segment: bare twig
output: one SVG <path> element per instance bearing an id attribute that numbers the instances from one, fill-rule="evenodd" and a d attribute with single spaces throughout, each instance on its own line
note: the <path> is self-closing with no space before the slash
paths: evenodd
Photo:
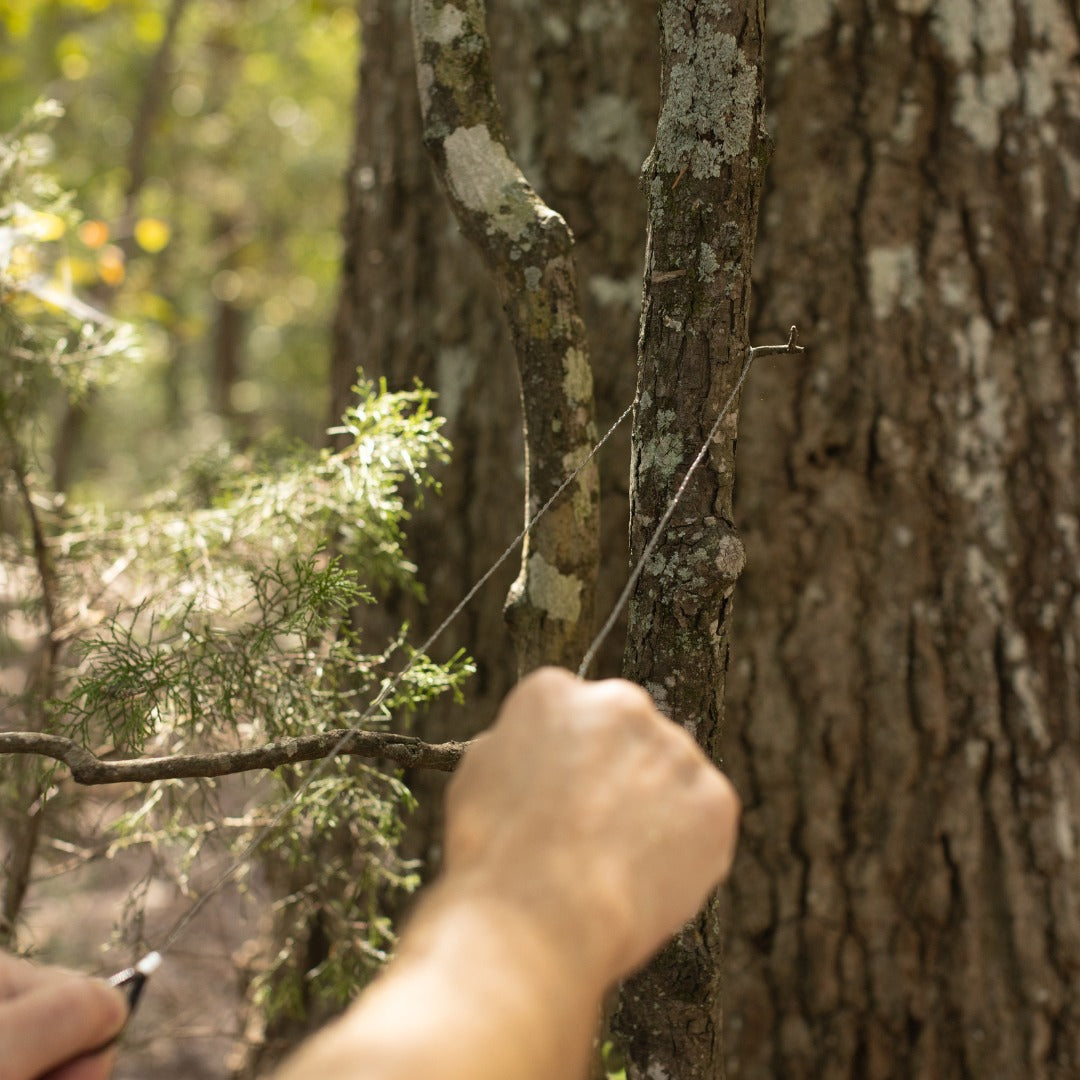
<path id="1" fill-rule="evenodd" d="M 321 759 L 331 754 L 386 759 L 403 768 L 423 768 L 446 772 L 453 771 L 469 744 L 464 742 L 427 743 L 414 737 L 389 733 L 338 729 L 314 735 L 283 739 L 256 747 L 234 750 L 118 760 L 103 760 L 70 738 L 39 732 L 0 732 L 0 754 L 34 754 L 51 758 L 67 765 L 75 782 L 87 786 L 126 782 L 144 783 L 158 780 L 218 776 L 279 767 L 284 765 Z"/>
<path id="2" fill-rule="evenodd" d="M 798 329 L 796 325 L 791 325 L 789 333 L 789 338 L 786 344 L 782 345 L 759 346 L 751 348 L 751 358 L 755 359 L 761 356 L 788 354 L 797 354 L 805 352 L 805 347 L 798 344 Z"/>

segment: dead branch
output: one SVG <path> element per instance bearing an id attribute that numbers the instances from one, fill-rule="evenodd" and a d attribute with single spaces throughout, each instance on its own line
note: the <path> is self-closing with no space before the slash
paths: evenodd
<path id="1" fill-rule="evenodd" d="M 454 770 L 469 744 L 464 742 L 427 743 L 414 737 L 390 733 L 338 729 L 318 734 L 283 739 L 256 747 L 222 751 L 115 760 L 102 759 L 72 739 L 52 734 L 26 731 L 0 732 L 0 754 L 35 754 L 58 760 L 68 767 L 74 782 L 87 786 L 126 782 L 144 783 L 158 780 L 220 776 L 321 759 L 336 750 L 336 754 L 387 760 L 403 768 L 420 768 L 448 772 Z"/>

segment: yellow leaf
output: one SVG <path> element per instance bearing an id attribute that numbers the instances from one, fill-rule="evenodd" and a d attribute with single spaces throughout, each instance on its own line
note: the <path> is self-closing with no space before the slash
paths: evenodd
<path id="1" fill-rule="evenodd" d="M 140 43 L 146 45 L 155 45 L 164 37 L 165 27 L 165 19 L 160 12 L 150 9 L 139 13 L 135 16 L 134 23 L 135 36 Z"/>
<path id="2" fill-rule="evenodd" d="M 102 249 L 98 258 L 97 267 L 98 273 L 102 281 L 111 286 L 117 286 L 123 282 L 125 275 L 124 257 L 122 251 L 114 245 L 110 245 Z"/>
<path id="3" fill-rule="evenodd" d="M 258 52 L 246 56 L 243 63 L 245 77 L 248 81 L 258 84 L 267 84 L 272 82 L 279 76 L 280 66 L 276 56 L 270 53 Z"/>
<path id="4" fill-rule="evenodd" d="M 136 311 L 142 316 L 163 324 L 169 324 L 175 317 L 175 313 L 171 304 L 164 298 L 159 295 L 149 292 L 140 292 L 135 304 Z"/>
<path id="5" fill-rule="evenodd" d="M 24 4 L 17 0 L 0 0 L 0 19 L 8 33 L 13 40 L 21 40 L 27 36 L 32 26 L 34 15 L 31 4 Z"/>
<path id="6" fill-rule="evenodd" d="M 63 57 L 60 62 L 61 71 L 64 77 L 70 81 L 78 81 L 86 77 L 90 70 L 90 62 L 85 55 L 72 53 Z"/>
<path id="7" fill-rule="evenodd" d="M 95 264 L 87 259 L 74 256 L 66 256 L 56 261 L 54 272 L 58 280 L 68 289 L 75 285 L 88 285 L 97 280 L 98 274 Z"/>
<path id="8" fill-rule="evenodd" d="M 163 250 L 167 245 L 171 237 L 171 229 L 168 223 L 160 219 L 147 217 L 139 219 L 136 223 L 134 229 L 134 234 L 137 244 L 145 251 L 152 254 Z"/>

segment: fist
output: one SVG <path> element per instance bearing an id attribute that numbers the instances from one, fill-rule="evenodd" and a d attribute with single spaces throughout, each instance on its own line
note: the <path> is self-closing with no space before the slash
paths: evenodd
<path id="1" fill-rule="evenodd" d="M 637 967 L 699 909 L 713 887 L 728 874 L 735 850 L 739 800 L 728 780 L 709 762 L 690 735 L 659 713 L 646 693 L 633 684 L 619 680 L 588 683 L 560 669 L 546 668 L 531 674 L 508 696 L 493 727 L 467 753 L 448 792 L 445 864 L 447 880 L 466 881 L 521 908 L 551 935 L 567 944 L 580 962 L 599 969 L 609 982 Z"/>

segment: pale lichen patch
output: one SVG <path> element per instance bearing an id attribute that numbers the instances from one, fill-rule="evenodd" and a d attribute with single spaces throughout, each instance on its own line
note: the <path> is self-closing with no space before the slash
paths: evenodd
<path id="1" fill-rule="evenodd" d="M 980 548 L 972 544 L 965 549 L 965 569 L 967 580 L 990 613 L 999 614 L 1004 610 L 1007 601 L 1008 593 L 1003 574 L 992 565 Z"/>
<path id="2" fill-rule="evenodd" d="M 1077 849 L 1076 816 L 1071 807 L 1070 795 L 1075 790 L 1071 774 L 1071 768 L 1063 763 L 1059 756 L 1054 756 L 1049 763 L 1049 771 L 1053 810 L 1053 829 L 1056 845 L 1062 858 L 1070 861 L 1075 858 Z"/>
<path id="3" fill-rule="evenodd" d="M 892 132 L 892 138 L 898 145 L 910 145 L 914 139 L 922 109 L 918 102 L 912 101 L 906 101 L 900 105 L 895 123 Z"/>
<path id="4" fill-rule="evenodd" d="M 1042 226 L 1047 210 L 1046 194 L 1043 179 L 1043 171 L 1039 164 L 1033 162 L 1024 168 L 1021 174 L 1021 184 L 1026 197 L 1023 201 L 1024 207 L 1036 226 Z"/>
<path id="5" fill-rule="evenodd" d="M 683 441 L 678 432 L 669 431 L 658 435 L 645 446 L 640 449 L 639 466 L 644 472 L 655 468 L 663 481 L 675 474 L 683 461 L 684 453 Z"/>
<path id="6" fill-rule="evenodd" d="M 891 317 L 898 306 L 907 309 L 913 309 L 918 303 L 922 294 L 922 281 L 919 270 L 917 251 L 912 245 L 874 247 L 868 252 L 867 259 L 870 302 L 876 319 L 885 320 Z"/>
<path id="7" fill-rule="evenodd" d="M 1015 19 L 1011 0 L 940 0 L 934 5 L 931 28 L 947 55 L 958 67 L 967 67 L 978 53 L 987 58 L 1007 53 L 1013 38 Z"/>
<path id="8" fill-rule="evenodd" d="M 619 279 L 601 275 L 593 276 L 588 283 L 588 288 L 596 302 L 603 306 L 625 306 L 633 310 L 640 310 L 643 288 L 641 276 L 636 274 L 627 278 Z"/>
<path id="9" fill-rule="evenodd" d="M 1068 45 L 1071 29 L 1064 7 L 1053 0 L 1021 0 L 1032 36 L 1046 44 L 1057 42 Z"/>
<path id="10" fill-rule="evenodd" d="M 744 569 L 746 561 L 745 548 L 738 536 L 732 532 L 725 532 L 715 540 L 715 554 L 713 558 L 713 564 L 722 578 L 733 581 L 739 577 Z"/>
<path id="11" fill-rule="evenodd" d="M 714 278 L 719 265 L 715 250 L 709 244 L 702 242 L 699 247 L 698 266 L 698 273 L 701 280 L 705 282 L 711 282 Z"/>
<path id="12" fill-rule="evenodd" d="M 953 123 L 965 132 L 982 150 L 991 151 L 997 148 L 1001 135 L 1001 120 L 1003 111 L 1018 101 L 1020 94 L 1020 82 L 1014 68 L 1006 65 L 980 78 L 969 72 L 960 73 L 955 83 L 956 97 L 951 116 Z"/>
<path id="13" fill-rule="evenodd" d="M 1014 0 L 978 0 L 975 6 L 975 36 L 980 49 L 984 56 L 1006 55 L 1011 47 L 1015 30 Z"/>
<path id="14" fill-rule="evenodd" d="M 435 82 L 435 71 L 431 65 L 423 62 L 418 62 L 416 67 L 418 90 L 422 110 L 425 114 L 430 108 L 431 102 L 431 90 Z"/>
<path id="15" fill-rule="evenodd" d="M 449 346 L 439 350 L 436 361 L 436 383 L 439 393 L 439 412 L 450 420 L 455 419 L 459 414 L 467 392 L 477 374 L 478 358 L 476 352 L 463 346 Z"/>
<path id="16" fill-rule="evenodd" d="M 620 30 L 625 28 L 629 19 L 629 9 L 622 0 L 594 0 L 583 4 L 578 15 L 578 26 L 583 33 L 595 33 L 608 30 Z"/>
<path id="17" fill-rule="evenodd" d="M 1003 552 L 1008 548 L 1006 479 L 1004 459 L 1009 397 L 1001 384 L 992 360 L 993 329 L 985 317 L 975 315 L 969 321 L 965 332 L 957 332 L 954 336 L 958 364 L 968 377 L 968 388 L 957 395 L 957 416 L 953 426 L 954 454 L 949 476 L 953 491 L 973 505 L 982 534 L 993 548 Z"/>
<path id="18" fill-rule="evenodd" d="M 669 74 L 669 84 L 656 134 L 657 162 L 662 172 L 673 173 L 687 167 L 697 180 L 717 176 L 723 167 L 748 151 L 758 103 L 758 68 L 747 61 L 734 36 L 716 28 L 719 16 L 726 13 L 727 5 L 718 0 L 700 0 L 694 7 L 694 29 L 691 33 L 689 13 L 665 15 L 662 29 L 674 57 Z"/>
<path id="19" fill-rule="evenodd" d="M 1031 52 L 1028 57 L 1026 66 L 1022 74 L 1023 85 L 1022 100 L 1024 111 L 1029 117 L 1041 118 L 1051 109 L 1055 100 L 1055 82 L 1061 71 L 1061 64 L 1059 55 L 1047 52 Z"/>
<path id="20" fill-rule="evenodd" d="M 588 358 L 584 351 L 575 347 L 570 347 L 565 354 L 563 362 L 564 372 L 562 385 L 564 393 L 569 400 L 576 402 L 591 401 L 593 392 L 592 373 Z"/>
<path id="21" fill-rule="evenodd" d="M 835 0 L 775 0 L 768 9 L 769 31 L 784 39 L 787 46 L 792 47 L 828 29 L 835 10 Z"/>
<path id="22" fill-rule="evenodd" d="M 451 44 L 462 33 L 466 23 L 466 17 L 463 11 L 449 3 L 445 3 L 442 7 L 437 9 L 430 21 L 424 20 L 420 28 L 423 36 L 427 37 L 444 46 Z M 426 4 L 421 10 L 427 10 Z"/>
<path id="23" fill-rule="evenodd" d="M 969 310 L 974 288 L 972 270 L 969 263 L 962 256 L 957 262 L 943 265 L 937 275 L 936 287 L 938 295 L 946 306 Z"/>
<path id="24" fill-rule="evenodd" d="M 549 13 L 542 17 L 541 24 L 548 38 L 557 46 L 564 47 L 569 43 L 572 37 L 572 30 L 569 24 L 557 14 Z"/>
<path id="25" fill-rule="evenodd" d="M 949 3 L 939 3 L 935 5 L 931 21 L 932 31 L 949 58 L 958 65 L 966 65 L 974 55 L 975 49 L 974 37 L 975 13 L 973 0 L 953 0 Z"/>
<path id="26" fill-rule="evenodd" d="M 654 704 L 658 711 L 670 718 L 670 707 L 667 688 L 660 682 L 656 681 L 646 681 L 643 685 L 643 687 L 652 699 Z"/>
<path id="27" fill-rule="evenodd" d="M 535 218 L 535 210 L 525 196 L 525 181 L 501 144 L 492 137 L 486 125 L 481 124 L 473 127 L 459 127 L 449 134 L 444 141 L 448 179 L 455 197 L 469 209 L 489 216 L 498 230 L 514 241 L 519 241 Z"/>
<path id="28" fill-rule="evenodd" d="M 582 581 L 576 576 L 563 574 L 539 553 L 533 553 L 528 560 L 528 597 L 531 604 L 553 617 L 573 623 L 577 621 L 581 614 Z"/>
<path id="29" fill-rule="evenodd" d="M 1007 625 L 1002 628 L 1004 658 L 1010 667 L 1010 681 L 1019 706 L 1022 720 L 1029 735 L 1039 749 L 1049 748 L 1050 740 L 1046 718 L 1040 699 L 1039 678 L 1031 663 L 1026 641 L 1023 635 L 1014 627 Z"/>

